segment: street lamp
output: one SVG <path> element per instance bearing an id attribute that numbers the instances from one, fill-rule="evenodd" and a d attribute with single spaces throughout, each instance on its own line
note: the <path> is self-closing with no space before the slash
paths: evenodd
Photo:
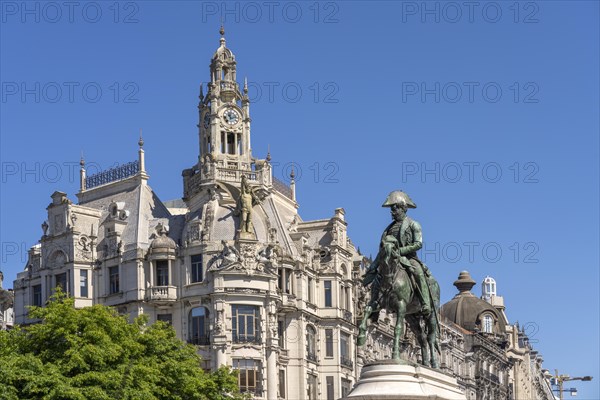
<path id="1" fill-rule="evenodd" d="M 555 375 L 552 380 L 554 385 L 558 386 L 558 388 L 553 390 L 559 392 L 559 399 L 562 400 L 564 399 L 563 394 L 564 391 L 569 391 L 571 396 L 577 396 L 577 388 L 572 388 L 564 389 L 563 386 L 564 382 L 569 381 L 579 380 L 584 381 L 590 381 L 593 379 L 592 376 L 575 377 L 571 377 L 568 375 L 559 375 L 557 368 L 555 371 Z"/>

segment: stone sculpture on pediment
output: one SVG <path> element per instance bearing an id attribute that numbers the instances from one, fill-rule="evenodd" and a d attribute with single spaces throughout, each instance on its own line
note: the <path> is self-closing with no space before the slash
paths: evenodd
<path id="1" fill-rule="evenodd" d="M 298 223 L 298 219 L 297 215 L 294 215 L 292 219 L 290 221 L 287 228 L 288 230 L 288 232 L 292 233 L 297 232 Z"/>
<path id="2" fill-rule="evenodd" d="M 260 264 L 264 265 L 266 271 L 277 275 L 277 271 L 279 262 L 279 247 L 271 244 L 269 244 L 258 252 L 256 256 L 256 261 Z"/>
<path id="3" fill-rule="evenodd" d="M 209 265 L 208 270 L 213 271 L 227 268 L 237 266 L 236 270 L 237 269 L 242 269 L 243 267 L 241 263 L 242 261 L 242 257 L 239 251 L 235 247 L 231 245 L 226 241 L 222 239 L 221 243 L 223 247 L 220 254 L 214 257 L 209 261 Z"/>

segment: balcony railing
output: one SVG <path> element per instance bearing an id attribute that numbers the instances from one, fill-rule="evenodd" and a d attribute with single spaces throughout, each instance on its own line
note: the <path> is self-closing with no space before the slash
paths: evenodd
<path id="1" fill-rule="evenodd" d="M 226 80 L 222 80 L 221 82 L 220 80 L 220 89 L 223 91 L 232 91 L 239 92 L 239 86 L 237 82 L 233 81 Z"/>
<path id="2" fill-rule="evenodd" d="M 237 183 L 241 182 L 241 178 L 244 174 L 250 183 L 259 183 L 260 175 L 258 171 L 247 170 L 222 167 L 217 167 L 217 179 L 230 182 L 235 182 Z"/>
<path id="3" fill-rule="evenodd" d="M 317 357 L 316 353 L 312 352 L 307 352 L 307 357 L 306 357 L 309 361 L 316 362 L 317 362 Z"/>
<path id="4" fill-rule="evenodd" d="M 176 291 L 176 287 L 172 286 L 156 286 L 152 287 L 146 292 L 148 301 L 175 301 L 177 298 Z"/>
<path id="5" fill-rule="evenodd" d="M 262 397 L 263 395 L 263 390 L 262 386 L 250 387 L 242 387 L 244 386 L 240 387 L 240 392 L 243 393 L 247 393 L 252 394 L 257 397 Z"/>
<path id="6" fill-rule="evenodd" d="M 484 370 L 480 370 L 476 373 L 478 377 L 482 377 L 491 381 L 495 383 L 500 383 L 500 380 L 498 376 L 494 374 Z"/>
<path id="7" fill-rule="evenodd" d="M 349 368 L 353 368 L 353 362 L 350 358 L 345 356 L 341 356 L 340 359 L 340 361 L 341 365 Z"/>
<path id="8" fill-rule="evenodd" d="M 109 183 L 121 180 L 137 174 L 140 170 L 139 161 L 133 161 L 120 166 L 109 169 L 90 176 L 86 177 L 85 182 L 85 190 L 89 189 Z"/>
<path id="9" fill-rule="evenodd" d="M 195 336 L 188 339 L 188 343 L 196 345 L 210 345 L 210 335 L 202 335 L 200 336 Z"/>
<path id="10" fill-rule="evenodd" d="M 233 343 L 255 343 L 259 344 L 261 343 L 261 339 L 260 335 L 245 335 L 233 334 L 232 337 Z"/>

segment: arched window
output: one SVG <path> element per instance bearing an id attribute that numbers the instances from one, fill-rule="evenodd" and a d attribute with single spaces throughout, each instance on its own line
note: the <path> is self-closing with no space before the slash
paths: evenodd
<path id="1" fill-rule="evenodd" d="M 307 359 L 312 361 L 316 361 L 317 360 L 316 351 L 316 331 L 314 327 L 309 325 L 308 327 L 307 325 L 306 335 L 307 355 Z"/>
<path id="2" fill-rule="evenodd" d="M 483 316 L 483 324 L 482 322 L 483 327 L 482 328 L 483 332 L 488 333 L 493 333 L 493 319 L 491 315 L 487 314 Z"/>
<path id="3" fill-rule="evenodd" d="M 193 344 L 200 345 L 207 345 L 210 343 L 209 328 L 209 314 L 208 310 L 204 307 L 196 307 L 191 310 L 189 316 L 189 335 L 188 342 Z"/>

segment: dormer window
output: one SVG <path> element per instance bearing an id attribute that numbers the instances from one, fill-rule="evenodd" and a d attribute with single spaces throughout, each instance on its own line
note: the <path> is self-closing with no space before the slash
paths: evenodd
<path id="1" fill-rule="evenodd" d="M 482 321 L 482 329 L 484 333 L 493 333 L 493 327 L 494 321 L 492 316 L 488 314 L 487 314 L 483 316 Z"/>

